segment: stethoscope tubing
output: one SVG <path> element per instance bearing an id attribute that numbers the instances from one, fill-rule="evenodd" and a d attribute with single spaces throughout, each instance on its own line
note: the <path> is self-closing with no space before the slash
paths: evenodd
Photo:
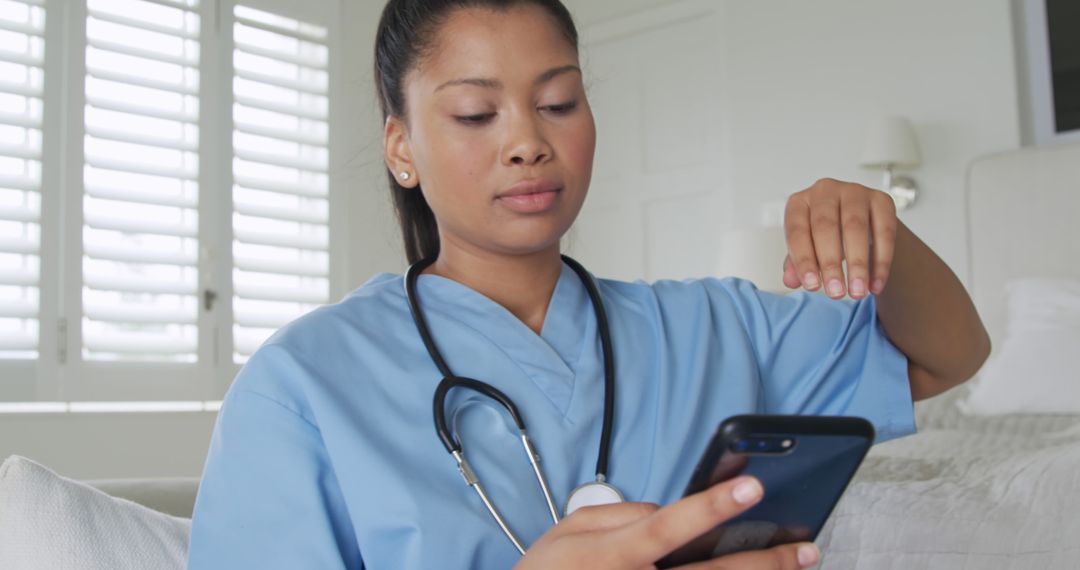
<path id="1" fill-rule="evenodd" d="M 516 405 L 505 393 L 484 382 L 454 375 L 435 343 L 420 305 L 416 286 L 419 275 L 434 262 L 436 258 L 428 258 L 415 263 L 408 269 L 404 281 L 406 296 L 412 317 L 427 351 L 443 377 L 433 394 L 433 416 L 436 432 L 447 451 L 453 456 L 465 481 L 479 496 L 485 507 L 520 553 L 524 554 L 525 546 L 509 527 L 466 460 L 461 443 L 446 422 L 445 405 L 447 394 L 456 387 L 471 389 L 496 401 L 508 411 L 520 432 L 520 438 L 555 524 L 559 522 L 560 516 L 548 483 L 539 464 L 540 458 L 527 434 L 524 421 Z M 584 267 L 570 257 L 563 255 L 562 260 L 573 269 L 586 288 L 596 316 L 604 360 L 605 390 L 602 431 L 596 467 L 597 482 L 603 483 L 606 479 L 613 421 L 614 395 L 614 361 L 606 315 L 599 292 L 593 280 Z"/>

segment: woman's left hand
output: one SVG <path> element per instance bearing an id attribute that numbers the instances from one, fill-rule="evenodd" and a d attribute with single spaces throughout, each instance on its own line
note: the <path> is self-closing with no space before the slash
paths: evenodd
<path id="1" fill-rule="evenodd" d="M 856 299 L 864 298 L 868 293 L 880 294 L 886 286 L 893 259 L 898 223 L 894 202 L 889 194 L 857 184 L 822 178 L 812 186 L 789 197 L 785 213 L 785 233 L 789 253 L 784 264 L 784 284 L 790 288 L 804 287 L 811 292 L 823 287 L 830 298 L 839 299 L 847 294 Z M 845 280 L 843 261 L 847 266 L 847 276 Z"/>

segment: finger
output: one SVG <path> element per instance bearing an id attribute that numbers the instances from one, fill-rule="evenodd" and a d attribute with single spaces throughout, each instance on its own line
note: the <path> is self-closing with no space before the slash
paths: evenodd
<path id="1" fill-rule="evenodd" d="M 748 551 L 678 567 L 678 570 L 709 570 L 747 568 L 766 570 L 797 570 L 810 567 L 817 563 L 820 558 L 820 552 L 813 543 L 784 544 L 765 550 Z"/>
<path id="2" fill-rule="evenodd" d="M 646 518 L 633 523 L 610 535 L 610 539 L 620 545 L 620 552 L 626 565 L 633 567 L 652 564 L 674 550 L 713 528 L 718 524 L 735 516 L 757 503 L 763 495 L 763 488 L 757 479 L 746 475 L 714 486 L 702 492 L 689 496 L 656 511 Z"/>
<path id="3" fill-rule="evenodd" d="M 645 518 L 656 512 L 660 507 L 654 503 L 631 502 L 585 507 L 580 508 L 564 519 L 560 524 L 566 532 L 583 532 L 607 530 L 624 526 Z"/>
<path id="4" fill-rule="evenodd" d="M 852 298 L 861 299 L 867 295 L 869 286 L 870 262 L 870 203 L 868 190 L 849 195 L 848 199 L 841 199 L 841 213 L 843 253 L 847 268 L 848 290 Z"/>
<path id="5" fill-rule="evenodd" d="M 871 272 L 870 290 L 876 295 L 883 291 L 888 280 L 895 250 L 895 244 L 898 227 L 895 204 L 892 198 L 887 193 L 880 192 L 871 199 L 870 222 L 873 234 L 873 266 Z"/>
<path id="6" fill-rule="evenodd" d="M 801 286 L 801 282 L 798 276 L 798 273 L 793 261 L 791 259 L 790 254 L 785 257 L 783 268 L 783 282 L 785 286 L 791 289 L 795 289 Z"/>
<path id="7" fill-rule="evenodd" d="M 812 205 L 810 211 L 811 229 L 816 257 L 826 294 L 835 299 L 843 297 L 845 293 L 844 279 L 842 262 L 843 258 L 840 219 L 840 202 L 838 198 L 822 198 Z"/>
<path id="8" fill-rule="evenodd" d="M 797 275 L 802 285 L 809 291 L 816 291 L 820 285 L 820 274 L 814 248 L 814 242 L 810 225 L 810 207 L 804 199 L 797 195 L 789 199 L 785 212 L 785 235 L 790 258 L 794 264 Z"/>

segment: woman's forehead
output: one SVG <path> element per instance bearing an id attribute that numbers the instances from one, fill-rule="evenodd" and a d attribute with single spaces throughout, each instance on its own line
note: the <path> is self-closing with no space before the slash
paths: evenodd
<path id="1" fill-rule="evenodd" d="M 427 54 L 414 70 L 412 81 L 427 96 L 461 83 L 476 84 L 471 79 L 494 80 L 501 85 L 532 83 L 541 74 L 555 68 L 578 65 L 577 51 L 551 16 L 541 7 L 528 4 L 505 10 L 495 10 L 479 8 L 467 8 L 455 10 L 436 31 L 436 36 Z"/>

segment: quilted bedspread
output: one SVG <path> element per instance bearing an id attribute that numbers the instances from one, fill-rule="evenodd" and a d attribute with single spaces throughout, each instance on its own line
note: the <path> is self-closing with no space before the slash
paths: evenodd
<path id="1" fill-rule="evenodd" d="M 1067 416 L 1014 416 L 966 419 L 953 415 L 924 418 L 918 434 L 874 447 L 817 540 L 823 551 L 821 569 L 1053 569 L 1080 569 L 1080 418 Z"/>

